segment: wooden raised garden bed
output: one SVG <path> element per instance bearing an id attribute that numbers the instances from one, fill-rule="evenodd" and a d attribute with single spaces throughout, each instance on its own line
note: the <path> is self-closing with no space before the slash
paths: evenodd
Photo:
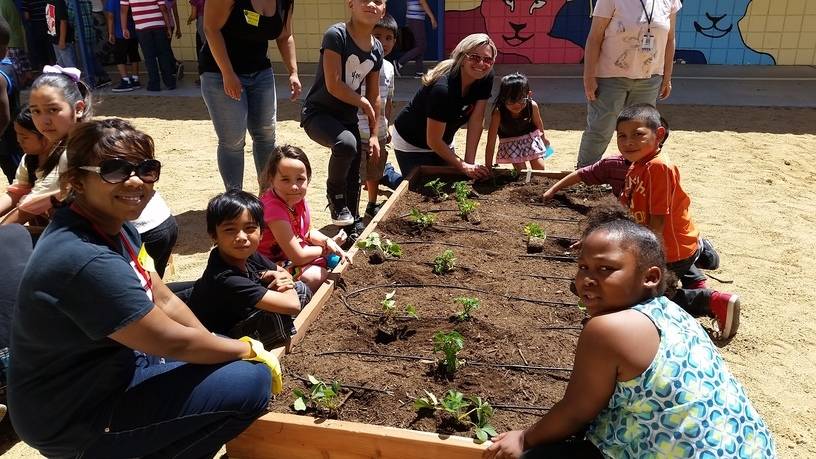
<path id="1" fill-rule="evenodd" d="M 272 412 L 260 418 L 249 429 L 226 446 L 229 457 L 245 459 L 266 458 L 479 458 L 485 446 L 474 439 L 480 422 L 475 412 L 459 418 L 443 410 L 414 410 L 414 400 L 433 392 L 440 402 L 449 389 L 463 393 L 467 406 L 462 412 L 473 411 L 476 396 L 490 403 L 495 411 L 488 423 L 499 432 L 528 426 L 562 396 L 568 381 L 581 321 L 584 317 L 568 287 L 575 270 L 568 246 L 579 237 L 584 214 L 594 205 L 612 198 L 595 189 L 579 188 L 544 205 L 538 198 L 562 173 L 539 173 L 514 179 L 506 173 L 492 183 L 477 184 L 464 202 L 478 202 L 475 212 L 463 218 L 451 184 L 459 179 L 446 168 L 422 168 L 420 178 L 402 184 L 363 234 L 362 240 L 373 232 L 400 244 L 403 254 L 374 265 L 368 260 L 373 251 L 353 249 L 354 265 L 342 273 L 342 289 L 335 290 L 335 282 L 326 283 L 296 320 L 298 331 L 286 356 L 283 348 L 277 350 L 286 372 L 284 392 L 271 403 Z M 310 407 L 305 416 L 294 414 L 295 389 L 309 393 L 309 374 L 328 384 L 338 380 L 342 386 L 334 410 Z M 445 364 L 443 352 L 434 352 L 435 334 L 457 331 L 464 343 L 456 370 L 451 372 L 452 358 Z M 537 224 L 548 234 L 535 253 L 529 254 L 524 226 Z M 423 177 L 442 177 L 447 198 L 437 198 Z M 437 274 L 445 262 L 435 260 L 449 249 L 455 259 L 453 271 Z M 479 301 L 469 318 L 462 316 L 465 303 Z M 435 222 L 421 230 L 413 220 L 435 217 Z"/>

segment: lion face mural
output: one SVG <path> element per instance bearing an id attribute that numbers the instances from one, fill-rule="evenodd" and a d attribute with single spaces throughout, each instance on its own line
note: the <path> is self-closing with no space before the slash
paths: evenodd
<path id="1" fill-rule="evenodd" d="M 567 0 L 483 0 L 478 9 L 485 20 L 486 32 L 493 37 L 500 52 L 507 54 L 514 54 L 527 57 L 531 63 L 554 62 L 575 63 L 580 62 L 583 54 L 582 48 L 566 40 L 554 38 L 549 35 L 557 13 L 563 7 Z"/>

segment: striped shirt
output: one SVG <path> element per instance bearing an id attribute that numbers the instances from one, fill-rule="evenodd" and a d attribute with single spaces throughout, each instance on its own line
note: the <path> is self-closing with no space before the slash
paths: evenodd
<path id="1" fill-rule="evenodd" d="M 406 7 L 406 19 L 412 19 L 424 21 L 425 19 L 425 13 L 421 5 L 419 0 L 408 0 Z"/>
<path id="2" fill-rule="evenodd" d="M 130 7 L 135 24 L 136 30 L 146 30 L 166 27 L 166 25 L 161 11 L 160 6 L 165 4 L 165 0 L 120 0 L 120 5 Z"/>
<path id="3" fill-rule="evenodd" d="M 631 163 L 627 161 L 620 155 L 613 155 L 615 156 L 605 157 L 593 164 L 577 170 L 579 176 L 582 182 L 589 185 L 596 185 L 607 184 L 612 187 L 612 191 L 615 197 L 620 197 L 623 192 L 627 172 Z"/>

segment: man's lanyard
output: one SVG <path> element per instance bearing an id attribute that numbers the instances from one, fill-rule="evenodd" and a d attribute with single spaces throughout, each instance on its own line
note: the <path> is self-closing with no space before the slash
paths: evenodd
<path id="1" fill-rule="evenodd" d="M 648 14 L 646 11 L 646 7 L 644 1 L 645 0 L 640 0 L 644 14 L 646 17 L 648 25 L 647 28 L 647 33 L 650 33 L 650 27 L 653 20 L 654 10 L 654 6 L 657 0 L 652 0 L 651 10 Z"/>
<path id="2" fill-rule="evenodd" d="M 150 275 L 142 266 L 136 254 L 129 241 L 121 229 L 119 233 L 119 238 L 122 244 L 125 248 L 138 273 L 142 276 L 145 281 L 144 288 L 150 298 L 152 295 L 152 281 Z M 101 237 L 112 250 L 117 251 L 114 240 L 105 232 L 81 209 L 75 204 L 71 204 L 70 209 L 87 220 L 90 224 L 92 229 Z"/>

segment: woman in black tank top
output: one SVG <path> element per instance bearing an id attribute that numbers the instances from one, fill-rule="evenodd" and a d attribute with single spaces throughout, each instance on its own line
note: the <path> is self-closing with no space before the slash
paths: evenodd
<path id="1" fill-rule="evenodd" d="M 253 141 L 252 149 L 258 176 L 275 146 L 276 93 L 271 63 L 267 57 L 268 41 L 275 40 L 285 65 L 288 69 L 291 100 L 296 100 L 302 90 L 298 75 L 295 45 L 292 33 L 293 0 L 206 0 L 204 11 L 204 29 L 207 41 L 200 51 L 199 66 L 202 94 L 209 111 L 218 139 L 217 153 L 219 170 L 226 189 L 243 189 L 243 152 L 247 130 Z"/>

